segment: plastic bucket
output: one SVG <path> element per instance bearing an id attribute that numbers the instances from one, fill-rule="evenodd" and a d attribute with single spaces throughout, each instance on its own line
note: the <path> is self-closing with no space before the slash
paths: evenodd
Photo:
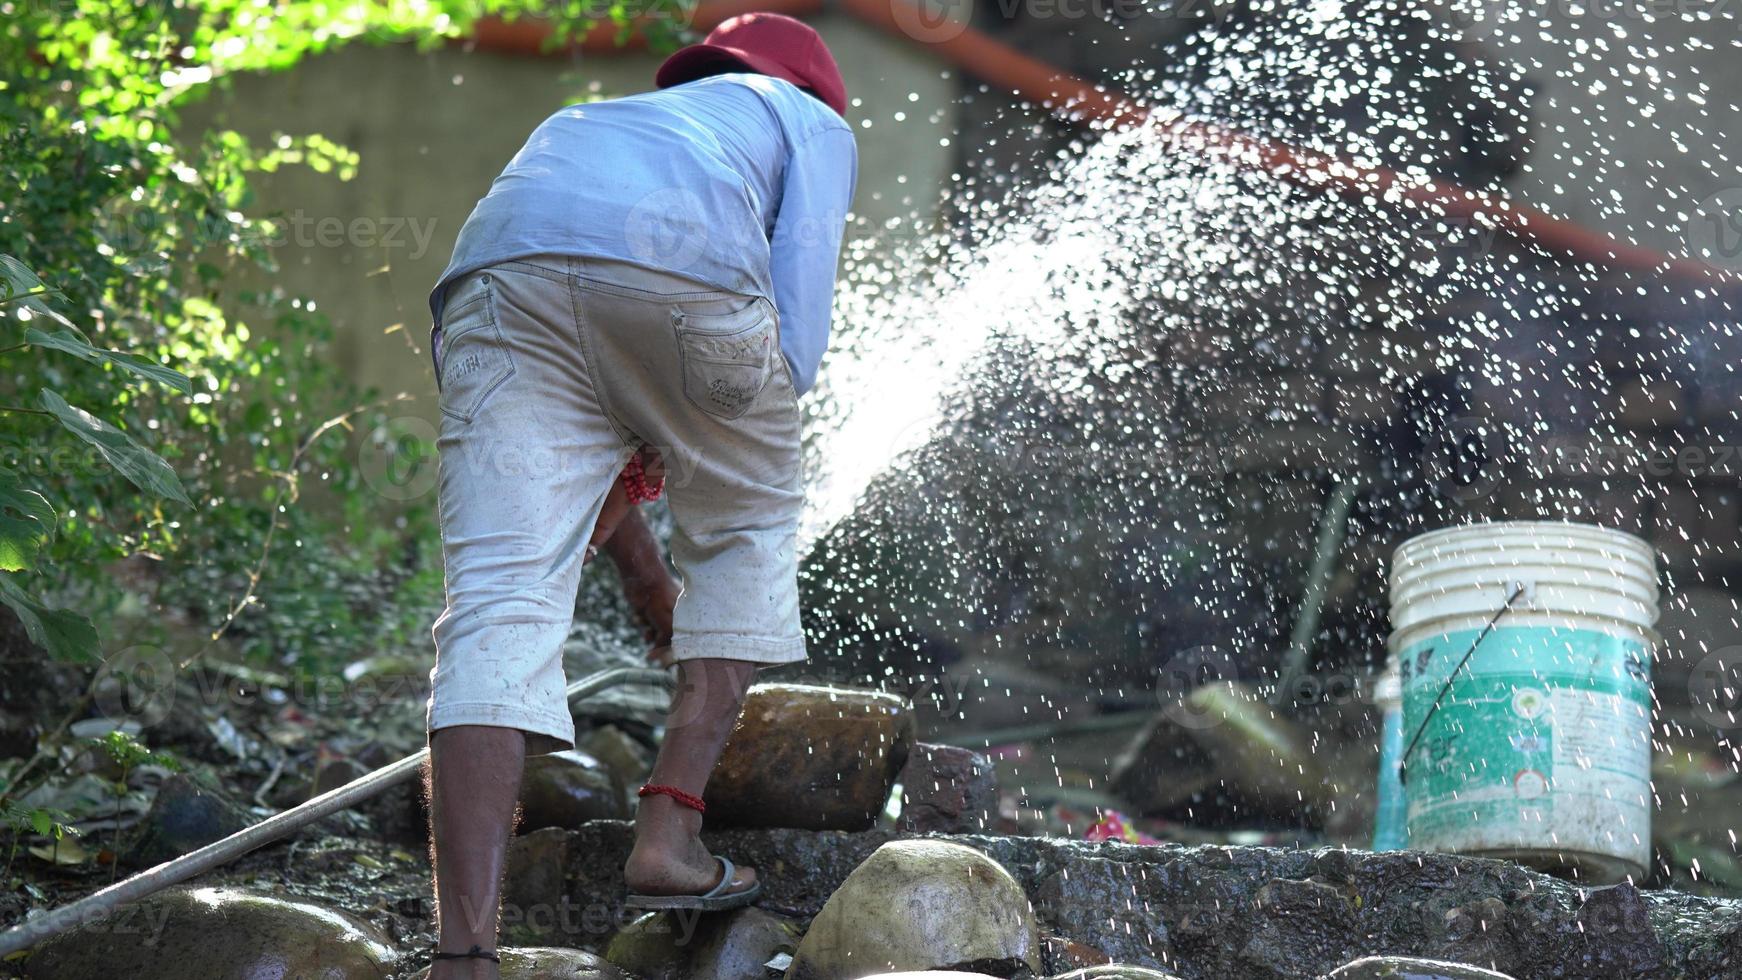
<path id="1" fill-rule="evenodd" d="M 1650 662 L 1659 608 L 1654 550 L 1631 534 L 1592 526 L 1547 522 L 1509 522 L 1468 526 L 1421 535 L 1395 551 L 1390 576 L 1392 631 L 1388 645 L 1402 685 L 1408 842 L 1412 848 L 1508 858 L 1546 870 L 1570 872 L 1594 884 L 1643 879 L 1650 855 Z"/>

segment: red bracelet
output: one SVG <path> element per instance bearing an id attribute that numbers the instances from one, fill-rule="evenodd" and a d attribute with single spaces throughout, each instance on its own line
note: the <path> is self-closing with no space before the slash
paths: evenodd
<path id="1" fill-rule="evenodd" d="M 705 813 L 706 808 L 702 798 L 687 793 L 673 786 L 663 785 L 645 784 L 638 791 L 638 797 L 645 797 L 651 795 L 666 795 L 682 805 L 701 813 Z"/>
<path id="2" fill-rule="evenodd" d="M 633 504 L 656 501 L 662 495 L 664 481 L 663 476 L 656 482 L 649 482 L 646 474 L 645 449 L 638 451 L 630 457 L 620 477 L 626 490 L 629 501 Z"/>

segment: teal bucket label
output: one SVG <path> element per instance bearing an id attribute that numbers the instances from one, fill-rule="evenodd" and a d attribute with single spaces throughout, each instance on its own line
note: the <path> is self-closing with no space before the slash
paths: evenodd
<path id="1" fill-rule="evenodd" d="M 1649 855 L 1650 649 L 1641 639 L 1570 627 L 1502 626 L 1484 637 L 1448 689 L 1447 680 L 1483 631 L 1476 629 L 1453 631 L 1411 645 L 1397 654 L 1402 685 L 1405 745 L 1415 744 L 1404 760 L 1410 847 L 1468 853 L 1560 851 L 1621 860 L 1643 868 Z"/>

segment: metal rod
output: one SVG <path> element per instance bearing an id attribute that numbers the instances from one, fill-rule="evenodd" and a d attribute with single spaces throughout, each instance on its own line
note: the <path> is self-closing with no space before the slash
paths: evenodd
<path id="1" fill-rule="evenodd" d="M 426 748 L 216 842 L 149 869 L 60 908 L 28 920 L 0 934 L 0 958 L 34 946 L 45 939 L 221 865 L 329 815 L 350 807 L 414 777 L 429 753 Z M 642 684 L 673 687 L 673 678 L 664 670 L 625 667 L 601 671 L 575 682 L 567 688 L 567 698 L 571 702 L 619 685 Z"/>
<path id="2" fill-rule="evenodd" d="M 1357 477 L 1337 484 L 1327 501 L 1319 523 L 1315 552 L 1277 687 L 1271 699 L 1272 705 L 1283 705 L 1292 695 L 1292 686 L 1310 668 L 1312 648 L 1320 625 L 1322 609 L 1335 568 L 1335 563 L 1346 537 L 1348 518 L 1363 485 Z"/>

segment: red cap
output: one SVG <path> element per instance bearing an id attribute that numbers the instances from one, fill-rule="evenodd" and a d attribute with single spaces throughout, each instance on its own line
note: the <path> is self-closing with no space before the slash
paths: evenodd
<path id="1" fill-rule="evenodd" d="M 834 58 L 815 29 L 793 18 L 776 13 L 754 12 L 730 18 L 711 31 L 703 43 L 682 48 L 669 57 L 657 71 L 655 82 L 661 89 L 717 74 L 744 70 L 782 79 L 809 91 L 844 118 L 846 107 L 846 87 Z"/>

